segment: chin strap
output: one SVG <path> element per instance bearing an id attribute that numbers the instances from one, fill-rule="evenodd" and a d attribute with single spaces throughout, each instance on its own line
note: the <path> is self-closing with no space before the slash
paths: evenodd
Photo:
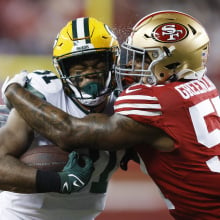
<path id="1" fill-rule="evenodd" d="M 207 70 L 207 68 L 205 68 L 199 71 L 195 72 L 194 72 L 191 74 L 185 76 L 184 79 L 200 79 L 206 74 Z"/>
<path id="2" fill-rule="evenodd" d="M 169 77 L 167 81 L 170 82 L 174 82 L 182 78 L 183 79 L 191 80 L 200 79 L 206 74 L 207 70 L 207 68 L 205 68 L 201 70 L 196 72 L 191 70 L 192 69 L 185 69 L 181 71 L 176 74 L 173 74 L 173 75 Z M 192 73 L 188 74 L 187 73 L 191 72 Z M 185 75 L 186 73 L 188 75 Z M 185 77 L 180 77 L 183 76 Z"/>

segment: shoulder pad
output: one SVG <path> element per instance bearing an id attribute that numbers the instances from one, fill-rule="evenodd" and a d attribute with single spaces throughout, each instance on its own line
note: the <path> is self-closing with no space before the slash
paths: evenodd
<path id="1" fill-rule="evenodd" d="M 47 96 L 47 94 L 57 93 L 63 90 L 62 82 L 61 81 L 57 76 L 56 74 L 50 71 L 46 70 L 37 70 L 28 74 L 28 86 L 34 87 L 33 88 L 37 91 L 38 91 L 46 96 Z"/>

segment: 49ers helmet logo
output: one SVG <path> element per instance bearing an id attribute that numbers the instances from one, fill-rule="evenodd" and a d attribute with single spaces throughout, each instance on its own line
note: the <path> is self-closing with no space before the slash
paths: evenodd
<path id="1" fill-rule="evenodd" d="M 169 43 L 176 42 L 180 41 L 187 37 L 188 33 L 188 30 L 184 25 L 176 23 L 166 23 L 161 25 L 160 25 L 155 28 L 152 33 L 152 37 L 157 41 L 165 43 Z"/>

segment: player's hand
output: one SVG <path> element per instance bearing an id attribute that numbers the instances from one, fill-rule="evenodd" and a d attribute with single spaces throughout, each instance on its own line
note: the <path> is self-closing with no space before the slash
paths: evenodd
<path id="1" fill-rule="evenodd" d="M 84 155 L 83 156 L 76 153 L 77 152 L 73 152 L 69 154 L 69 159 L 63 170 L 63 171 L 58 173 L 60 177 L 61 181 L 61 187 L 60 192 L 63 193 L 67 193 L 76 192 L 84 188 L 89 181 L 92 173 L 94 169 L 93 167 L 93 163 L 91 159 Z"/>
<path id="2" fill-rule="evenodd" d="M 7 91 L 8 86 L 14 83 L 18 83 L 19 84 L 23 87 L 25 84 L 27 80 L 27 76 L 28 72 L 24 70 L 17 74 L 13 76 L 10 80 L 8 75 L 7 77 L 3 84 L 1 89 L 2 97 L 4 104 L 6 104 L 6 105 L 10 110 L 12 107 L 12 106 L 10 102 L 8 100 L 5 95 L 6 89 Z"/>

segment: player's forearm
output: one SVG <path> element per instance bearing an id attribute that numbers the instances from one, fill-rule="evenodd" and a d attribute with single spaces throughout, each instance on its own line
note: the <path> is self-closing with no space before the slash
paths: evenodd
<path id="1" fill-rule="evenodd" d="M 125 116 L 115 114 L 111 118 L 103 114 L 91 114 L 81 119 L 71 116 L 57 108 L 45 102 L 34 95 L 27 91 L 17 84 L 13 84 L 8 87 L 5 94 L 10 102 L 33 129 L 40 133 L 51 141 L 65 150 L 70 151 L 75 149 L 73 148 L 92 148 L 114 150 L 112 149 L 127 148 L 137 145 L 144 144 L 154 146 L 159 149 L 164 147 L 167 149 L 173 148 L 172 141 L 168 141 L 167 147 L 163 142 L 165 141 L 159 141 L 158 137 L 166 136 L 167 135 L 155 128 L 145 126 Z"/>
<path id="2" fill-rule="evenodd" d="M 62 193 L 68 193 L 80 190 L 83 186 L 78 187 L 68 187 L 69 191 L 67 190 L 63 190 L 61 183 L 61 179 L 60 173 L 66 181 L 67 179 L 68 181 L 69 173 L 74 172 L 73 176 L 77 176 L 77 174 L 81 175 L 78 169 L 78 173 L 71 167 L 68 171 L 70 172 L 63 172 L 65 171 L 59 173 L 54 171 L 45 171 L 36 169 L 26 165 L 16 158 L 9 155 L 5 155 L 0 158 L 0 190 L 26 194 L 33 193 L 57 192 Z M 86 169 L 87 173 L 85 175 L 91 174 L 91 169 Z M 81 172 L 85 173 L 83 167 Z M 88 179 L 86 183 L 89 181 L 89 176 Z M 72 181 L 70 185 L 72 186 Z"/>
<path id="3" fill-rule="evenodd" d="M 11 84 L 7 89 L 5 94 L 10 102 L 33 129 L 40 133 L 51 141 L 65 150 L 74 150 L 71 148 L 82 147 L 95 147 L 99 148 L 98 144 L 101 143 L 100 148 L 112 148 L 118 145 L 113 145 L 113 141 L 116 140 L 113 136 L 113 129 L 109 129 L 108 117 L 104 115 L 91 115 L 83 119 L 79 119 L 71 116 L 67 114 L 59 109 L 45 102 L 27 91 L 17 84 Z"/>
<path id="4" fill-rule="evenodd" d="M 7 155 L 1 158 L 0 159 L 0 190 L 10 191 L 20 193 L 35 193 L 36 191 L 36 186 L 35 182 L 36 176 L 36 169 L 26 166 L 18 160 L 11 156 Z"/>

